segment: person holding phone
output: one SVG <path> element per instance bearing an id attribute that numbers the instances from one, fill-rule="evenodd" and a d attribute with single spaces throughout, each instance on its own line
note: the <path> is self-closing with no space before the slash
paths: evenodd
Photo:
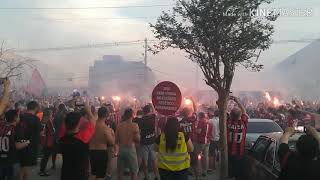
<path id="1" fill-rule="evenodd" d="M 227 120 L 227 132 L 228 136 L 229 170 L 229 176 L 230 178 L 234 177 L 238 178 L 241 176 L 243 165 L 243 160 L 245 148 L 245 142 L 247 131 L 248 120 L 249 118 L 243 105 L 241 104 L 239 99 L 233 96 L 230 96 L 230 100 L 232 100 L 236 103 L 238 107 L 235 107 L 231 110 L 229 118 Z"/>

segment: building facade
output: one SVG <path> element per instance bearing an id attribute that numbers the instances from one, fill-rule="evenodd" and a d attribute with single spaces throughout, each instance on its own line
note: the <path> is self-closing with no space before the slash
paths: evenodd
<path id="1" fill-rule="evenodd" d="M 149 90 L 152 90 L 155 84 L 155 76 L 151 69 L 145 66 L 142 62 L 132 61 L 125 61 L 121 56 L 117 55 L 106 55 L 100 60 L 95 60 L 94 65 L 89 68 L 89 87 L 90 91 L 96 95 L 102 96 L 125 95 L 137 96 L 141 96 Z"/>

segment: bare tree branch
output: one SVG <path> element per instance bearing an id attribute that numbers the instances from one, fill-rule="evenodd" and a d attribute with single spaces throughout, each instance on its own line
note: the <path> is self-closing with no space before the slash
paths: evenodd
<path id="1" fill-rule="evenodd" d="M 31 60 L 27 58 L 17 57 L 19 56 L 14 55 L 10 49 L 4 49 L 4 47 L 5 41 L 2 41 L 0 49 L 0 70 L 1 74 L 0 74 L 2 78 L 7 77 L 7 78 L 11 77 L 15 77 L 20 76 L 24 73 L 25 67 L 33 67 L 33 64 L 34 60 Z"/>

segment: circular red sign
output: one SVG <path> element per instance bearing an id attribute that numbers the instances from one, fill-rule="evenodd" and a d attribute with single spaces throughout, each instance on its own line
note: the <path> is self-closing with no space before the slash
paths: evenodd
<path id="1" fill-rule="evenodd" d="M 181 91 L 177 85 L 173 83 L 168 81 L 164 81 L 164 82 L 159 83 L 154 89 L 152 93 L 152 102 L 154 106 L 156 111 L 160 114 L 167 116 L 173 115 L 177 112 L 181 105 L 182 99 Z"/>

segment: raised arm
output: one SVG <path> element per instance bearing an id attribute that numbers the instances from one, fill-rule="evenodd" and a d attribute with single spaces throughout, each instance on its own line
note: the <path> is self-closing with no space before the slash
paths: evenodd
<path id="1" fill-rule="evenodd" d="M 134 142 L 139 143 L 140 141 L 140 133 L 139 126 L 138 125 L 134 123 L 134 125 L 133 138 Z"/>
<path id="2" fill-rule="evenodd" d="M 320 146 L 320 135 L 315 128 L 311 127 L 312 126 L 307 126 L 306 129 L 306 133 L 312 136 L 318 141 L 318 142 Z"/>
<path id="3" fill-rule="evenodd" d="M 284 133 L 280 139 L 280 144 L 288 144 L 289 140 L 290 137 L 295 134 L 295 132 L 294 128 L 290 127 L 286 129 Z"/>
<path id="4" fill-rule="evenodd" d="M 114 146 L 115 144 L 115 136 L 114 131 L 110 128 L 108 128 L 107 132 L 106 130 L 106 134 L 107 142 L 108 146 Z"/>
<path id="5" fill-rule="evenodd" d="M 88 113 L 88 119 L 90 123 L 91 121 L 94 125 L 96 123 L 97 117 L 97 116 L 93 114 L 91 110 L 91 106 L 89 104 L 89 100 L 90 99 L 86 98 L 85 104 L 85 108 L 87 115 Z"/>
<path id="6" fill-rule="evenodd" d="M 3 94 L 0 100 L 0 114 L 3 114 L 9 102 L 10 96 L 9 98 L 10 86 L 10 81 L 8 79 L 4 79 L 3 85 L 4 87 Z"/>
<path id="7" fill-rule="evenodd" d="M 238 98 L 234 96 L 230 96 L 230 100 L 232 100 L 237 104 L 240 109 L 243 115 L 244 114 L 248 116 L 246 110 L 242 104 L 241 103 L 239 99 L 240 98 Z"/>
<path id="8" fill-rule="evenodd" d="M 197 105 L 193 97 L 188 98 L 192 101 L 194 113 L 198 112 L 197 111 Z"/>

